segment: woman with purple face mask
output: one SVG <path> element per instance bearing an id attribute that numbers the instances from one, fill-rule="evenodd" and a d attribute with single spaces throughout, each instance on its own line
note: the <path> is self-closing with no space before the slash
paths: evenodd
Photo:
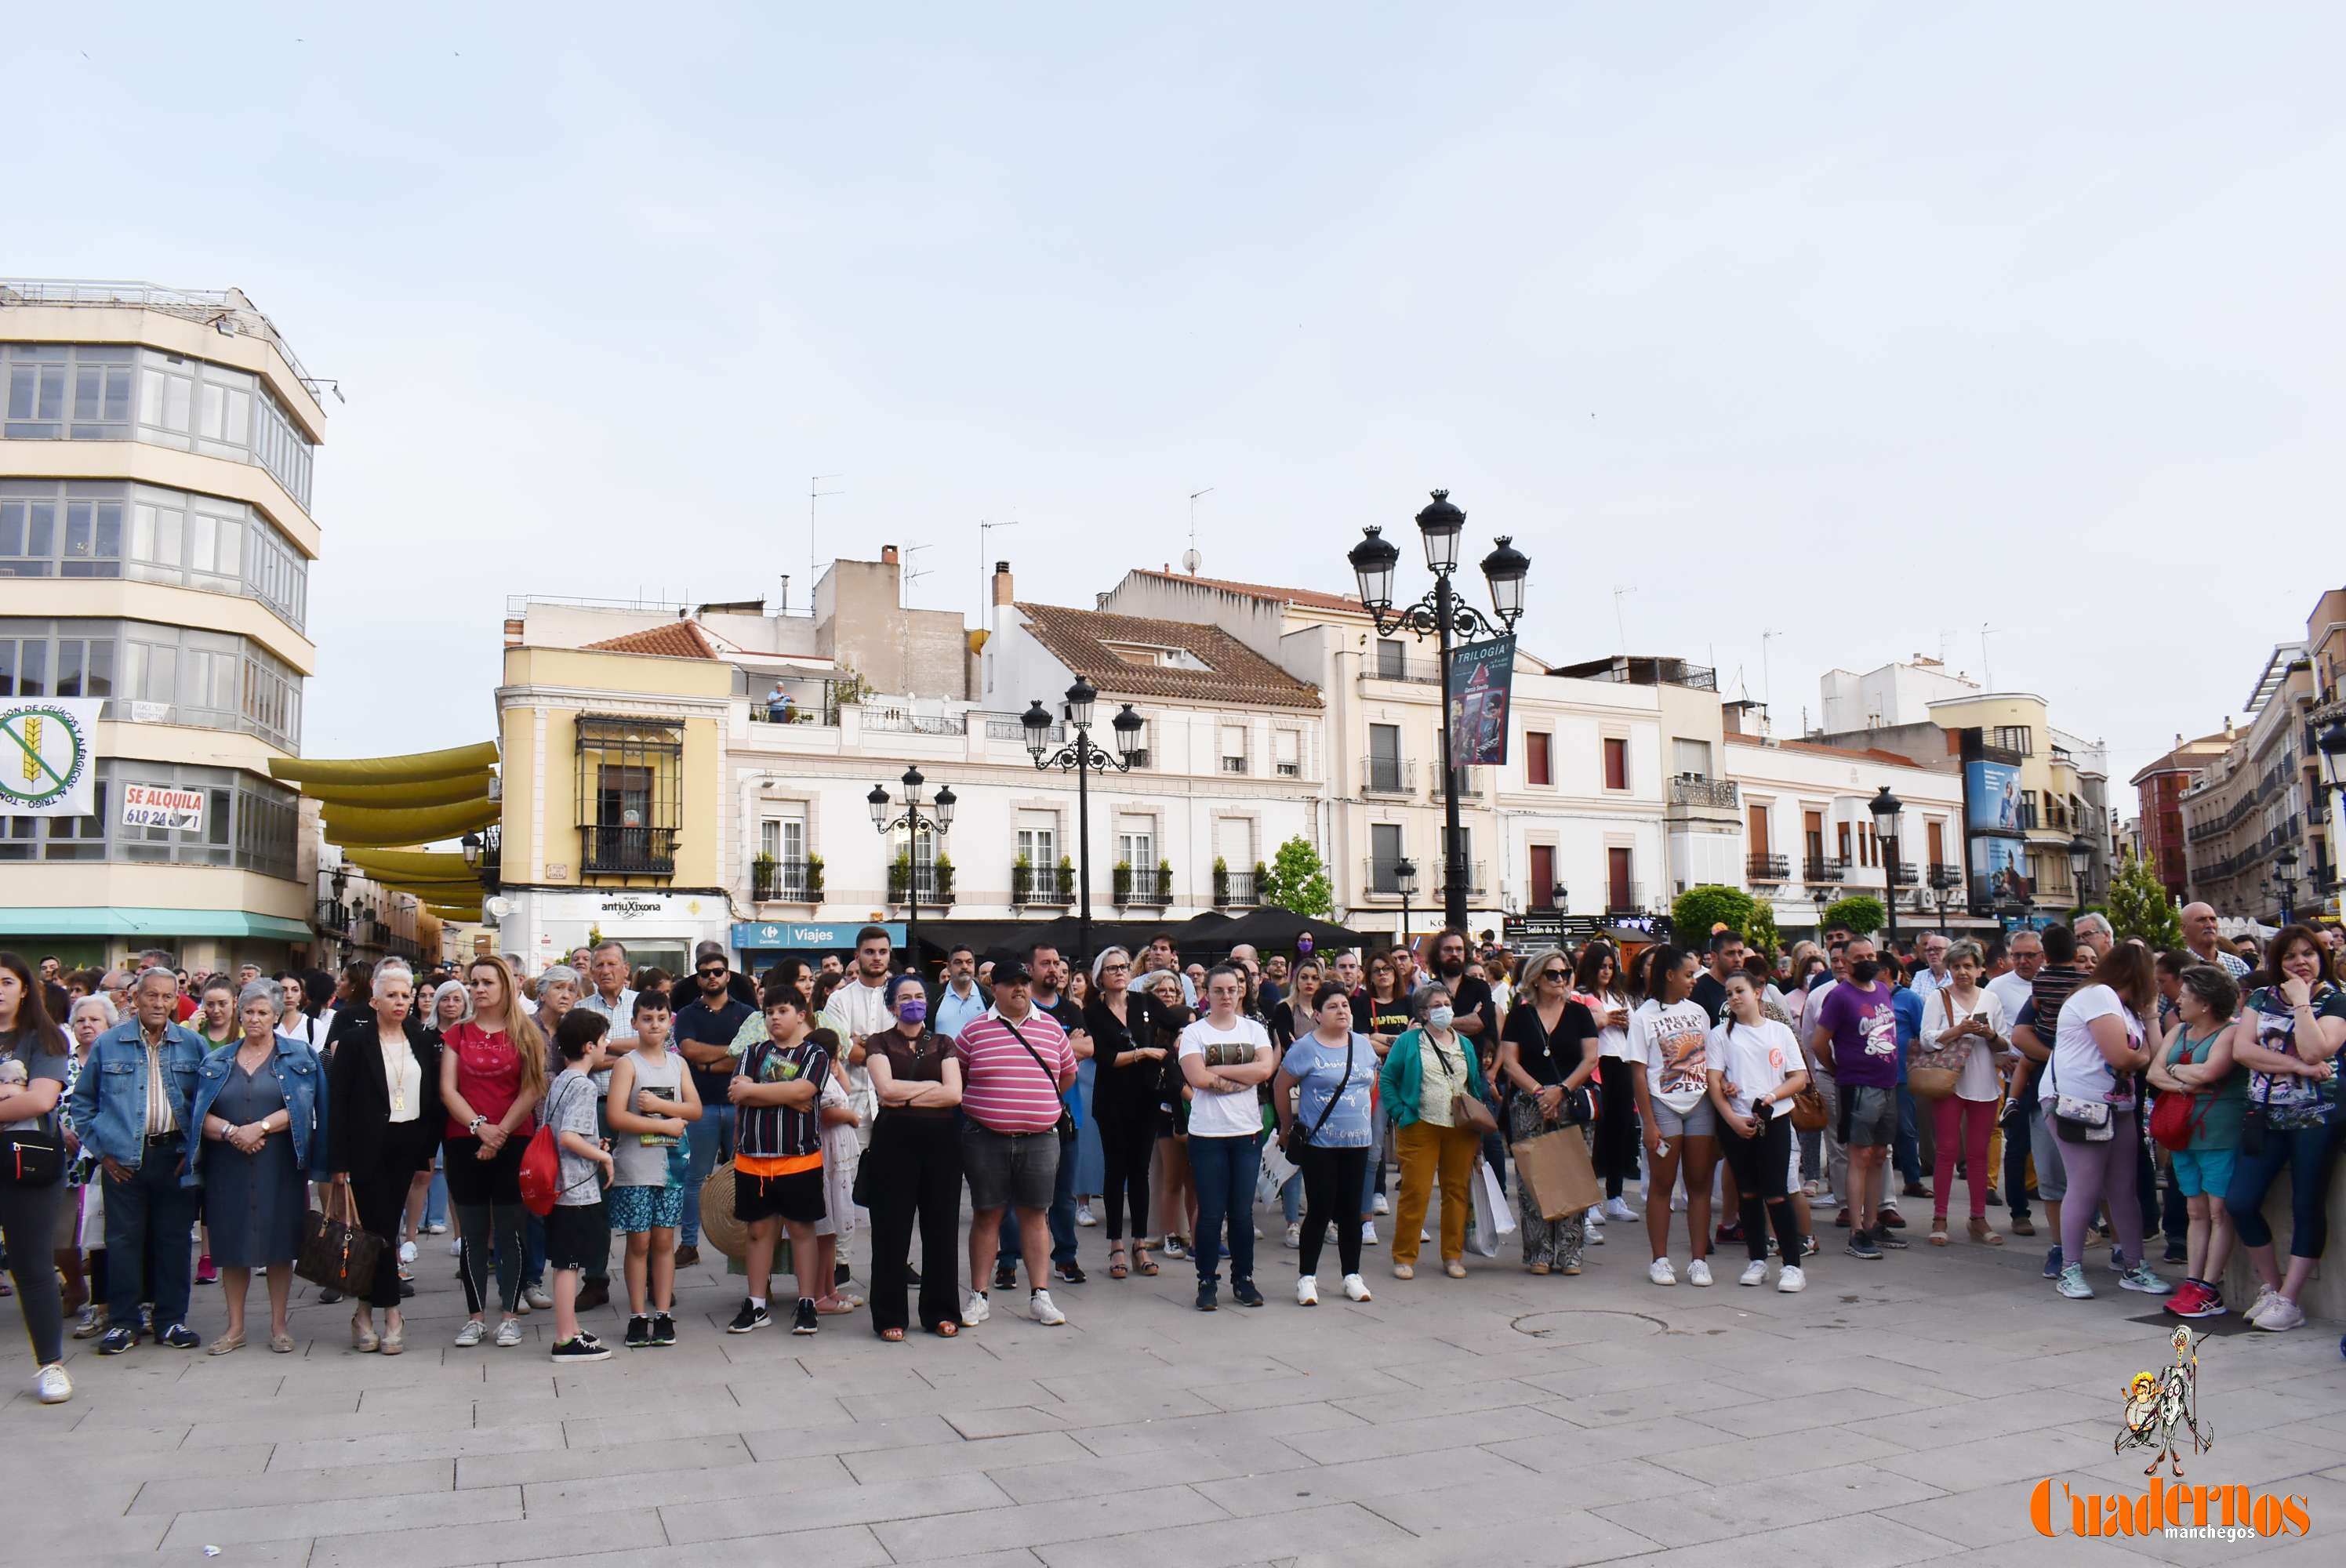
<path id="1" fill-rule="evenodd" d="M 959 1332 L 958 1259 L 963 1255 L 958 1226 L 963 1176 L 956 1125 L 963 1080 L 950 1044 L 928 1028 L 928 1003 L 921 985 L 908 978 L 898 983 L 889 1003 L 896 1026 L 868 1039 L 866 1060 L 879 1108 L 869 1149 L 862 1156 L 868 1168 L 867 1195 L 872 1231 L 872 1288 L 869 1303 L 875 1332 L 884 1341 L 902 1342 L 909 1326 L 909 1252 L 914 1228 L 920 1231 L 922 1252 L 919 1321 L 933 1333 L 949 1339 Z"/>

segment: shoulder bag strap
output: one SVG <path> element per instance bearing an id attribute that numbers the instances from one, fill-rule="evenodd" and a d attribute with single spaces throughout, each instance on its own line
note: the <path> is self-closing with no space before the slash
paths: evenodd
<path id="1" fill-rule="evenodd" d="M 1309 1143 L 1317 1137 L 1332 1114 L 1333 1109 L 1347 1087 L 1353 1070 L 1353 1042 L 1348 1034 L 1344 1072 L 1337 1088 L 1329 1098 L 1306 1137 L 1305 1142 Z"/>
<path id="2" fill-rule="evenodd" d="M 997 1013 L 994 1016 L 1014 1036 L 1042 1072 L 1056 1095 L 1060 1094 L 1055 1073 L 1048 1067 L 1014 1023 Z"/>

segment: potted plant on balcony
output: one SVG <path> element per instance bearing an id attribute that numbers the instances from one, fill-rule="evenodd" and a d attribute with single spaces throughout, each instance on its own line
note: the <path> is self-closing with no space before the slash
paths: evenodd
<path id="1" fill-rule="evenodd" d="M 824 893 L 824 860 L 820 855 L 809 853 L 805 860 L 806 876 L 805 901 L 811 903 L 821 902 Z"/>
<path id="2" fill-rule="evenodd" d="M 1076 870 L 1072 858 L 1062 854 L 1058 863 L 1058 896 L 1062 902 L 1073 901 Z"/>
<path id="3" fill-rule="evenodd" d="M 772 854 L 760 851 L 752 860 L 752 901 L 764 901 L 773 897 L 776 888 L 778 861 Z"/>
<path id="4" fill-rule="evenodd" d="M 1024 901 L 1032 891 L 1032 863 L 1029 856 L 1022 851 L 1015 856 L 1013 863 L 1013 902 Z"/>
<path id="5" fill-rule="evenodd" d="M 1155 895 L 1158 905 L 1168 905 L 1171 901 L 1172 864 L 1169 860 L 1160 860 L 1158 865 Z"/>
<path id="6" fill-rule="evenodd" d="M 1130 903 L 1133 885 L 1133 872 L 1130 861 L 1120 859 L 1115 865 L 1112 879 L 1112 898 L 1115 904 L 1123 905 Z"/>
<path id="7" fill-rule="evenodd" d="M 940 904 L 951 903 L 954 882 L 954 866 L 948 855 L 939 852 L 933 862 L 933 900 Z"/>
<path id="8" fill-rule="evenodd" d="M 1211 872 L 1211 895 L 1213 903 L 1217 908 L 1226 906 L 1229 903 L 1229 872 L 1225 858 L 1217 855 L 1212 864 Z"/>
<path id="9" fill-rule="evenodd" d="M 913 865 L 909 848 L 897 850 L 889 868 L 889 898 L 892 902 L 902 902 L 905 898 L 913 878 Z"/>

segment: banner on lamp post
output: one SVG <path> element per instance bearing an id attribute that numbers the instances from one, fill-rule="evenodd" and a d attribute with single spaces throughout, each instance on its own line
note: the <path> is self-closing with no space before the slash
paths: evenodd
<path id="1" fill-rule="evenodd" d="M 96 734 L 101 699 L 34 697 L 0 702 L 0 816 L 65 817 L 89 815 L 94 810 L 94 771 Z"/>
<path id="2" fill-rule="evenodd" d="M 1483 642 L 1464 645 L 1453 649 L 1446 692 L 1453 767 L 1504 765 L 1506 760 L 1508 731 L 1507 715 L 1516 639 L 1510 635 Z"/>

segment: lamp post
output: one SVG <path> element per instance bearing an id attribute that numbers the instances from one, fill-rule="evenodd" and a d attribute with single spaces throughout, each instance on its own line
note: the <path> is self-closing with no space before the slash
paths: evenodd
<path id="1" fill-rule="evenodd" d="M 916 981 L 922 980 L 922 965 L 918 952 L 918 844 L 924 827 L 942 832 L 950 830 L 958 799 L 949 785 L 940 789 L 932 803 L 925 799 L 926 782 L 916 766 L 909 767 L 900 779 L 905 797 L 905 810 L 891 818 L 892 797 L 883 786 L 875 785 L 866 798 L 876 830 L 885 839 L 900 827 L 908 830 L 909 850 L 905 893 L 908 912 L 906 946 L 910 970 Z"/>
<path id="2" fill-rule="evenodd" d="M 1130 771 L 1144 722 L 1127 702 L 1111 720 L 1117 751 L 1112 755 L 1091 740 L 1090 731 L 1097 691 L 1080 673 L 1065 694 L 1065 715 L 1073 736 L 1056 754 L 1050 750 L 1051 716 L 1037 698 L 1022 716 L 1029 750 L 1038 769 L 1074 770 L 1078 779 L 1078 963 L 1088 962 L 1091 956 L 1091 898 L 1089 881 L 1088 775 L 1094 770 Z"/>
<path id="3" fill-rule="evenodd" d="M 1392 581 L 1400 553 L 1377 526 L 1365 526 L 1363 539 L 1347 554 L 1358 581 L 1361 599 L 1381 636 L 1406 628 L 1420 640 L 1432 634 L 1438 641 L 1443 719 L 1441 727 L 1444 807 L 1443 855 L 1444 927 L 1464 932 L 1468 924 L 1466 873 L 1462 840 L 1457 769 L 1454 764 L 1448 695 L 1454 637 L 1495 636 L 1512 629 L 1522 612 L 1528 558 L 1512 546 L 1511 536 L 1499 535 L 1494 550 L 1481 562 L 1499 626 L 1457 598 L 1452 585 L 1465 514 L 1449 502 L 1446 490 L 1434 490 L 1432 502 L 1415 516 L 1435 585 L 1421 601 L 1397 608 L 1392 602 Z"/>
<path id="4" fill-rule="evenodd" d="M 1885 883 L 1888 944 L 1894 950 L 1898 936 L 1897 910 L 1897 883 L 1899 846 L 1902 829 L 1903 803 L 1893 795 L 1888 786 L 1883 784 L 1867 808 L 1874 821 L 1877 840 L 1882 847 Z"/>
<path id="5" fill-rule="evenodd" d="M 2330 789 L 2338 798 L 2331 805 L 2325 841 L 2327 848 L 2325 883 L 2318 891 L 2326 894 L 2340 885 L 2341 871 L 2340 841 L 2341 832 L 2346 832 L 2346 718 L 2333 718 L 2319 731 L 2316 740 Z"/>
<path id="6" fill-rule="evenodd" d="M 2280 924 L 2286 926 L 2291 922 L 2299 854 L 2293 844 L 2284 844 L 2275 857 L 2277 883 L 2280 900 Z"/>
<path id="7" fill-rule="evenodd" d="M 1418 869 L 1413 860 L 1403 858 L 1395 862 L 1392 869 L 1396 887 L 1402 898 L 1401 924 L 1397 942 L 1406 946 L 1409 941 L 1408 929 L 1410 919 L 1411 899 L 1416 891 Z"/>
<path id="8" fill-rule="evenodd" d="M 2094 849 L 2092 841 L 2081 834 L 2074 836 L 2068 847 L 2068 857 L 2073 881 L 2074 907 L 2082 910 L 2086 901 L 2087 878 Z"/>

